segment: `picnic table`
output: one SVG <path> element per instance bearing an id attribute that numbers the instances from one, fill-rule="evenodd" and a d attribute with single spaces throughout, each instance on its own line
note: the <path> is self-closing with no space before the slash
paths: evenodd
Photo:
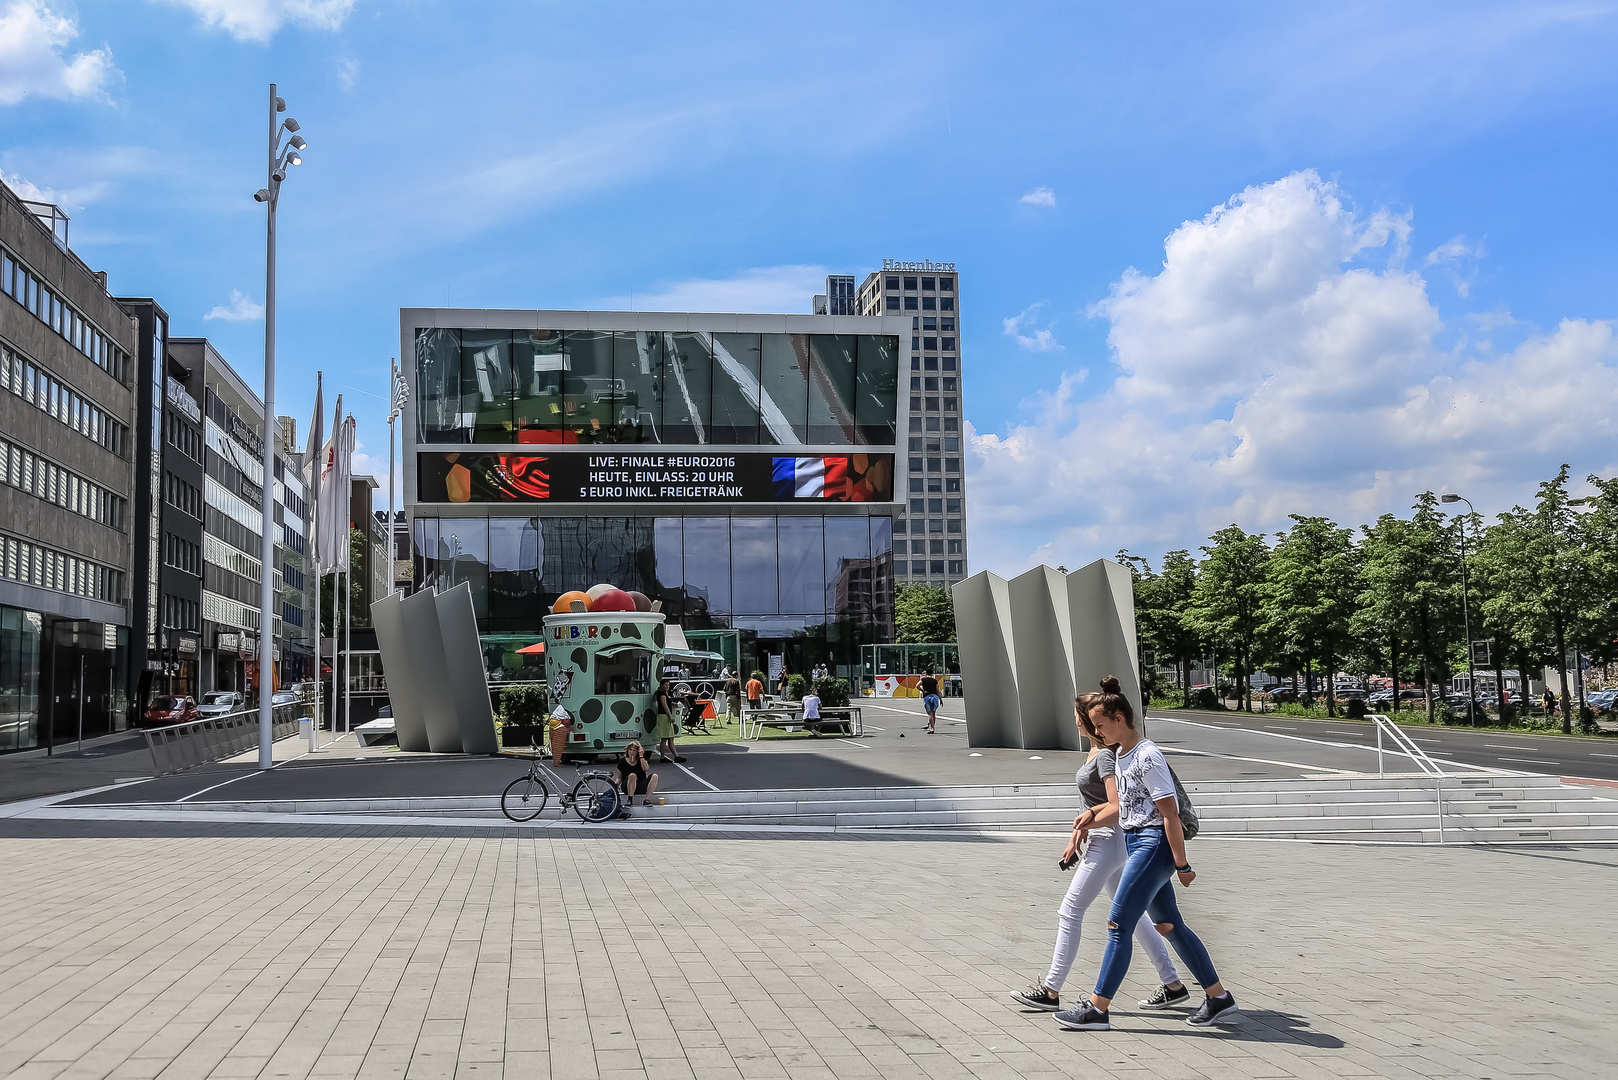
<path id="1" fill-rule="evenodd" d="M 802 727 L 817 736 L 830 727 L 854 736 L 864 735 L 862 711 L 858 706 L 841 708 L 821 707 L 819 720 L 804 720 L 801 703 L 789 703 L 760 709 L 750 709 L 744 712 L 742 738 L 758 740 L 764 727 L 780 728 L 792 732 Z"/>

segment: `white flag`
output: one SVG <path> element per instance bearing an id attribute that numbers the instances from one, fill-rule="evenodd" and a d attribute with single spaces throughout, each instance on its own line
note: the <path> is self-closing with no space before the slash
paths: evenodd
<path id="1" fill-rule="evenodd" d="M 331 436 L 324 445 L 321 456 L 318 502 L 318 561 L 321 571 L 348 570 L 349 496 L 349 480 L 352 470 L 353 435 L 350 423 L 345 423 L 342 416 L 342 398 L 339 394 Z"/>

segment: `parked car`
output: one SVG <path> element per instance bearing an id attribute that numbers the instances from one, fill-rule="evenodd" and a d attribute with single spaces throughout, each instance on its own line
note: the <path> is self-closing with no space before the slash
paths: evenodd
<path id="1" fill-rule="evenodd" d="M 289 688 L 273 693 L 271 698 L 272 704 L 277 706 L 295 704 L 300 700 L 300 694 L 295 690 Z"/>
<path id="2" fill-rule="evenodd" d="M 160 727 L 194 721 L 201 718 L 195 701 L 191 697 L 160 695 L 152 698 L 142 717 L 143 726 L 152 727 Z"/>
<path id="3" fill-rule="evenodd" d="M 1334 692 L 1334 696 L 1338 701 L 1357 700 L 1365 700 L 1367 696 L 1365 691 L 1357 688 L 1338 687 Z"/>
<path id="4" fill-rule="evenodd" d="M 204 694 L 202 702 L 197 711 L 204 718 L 220 717 L 233 712 L 242 711 L 245 707 L 245 698 L 240 692 L 224 691 L 215 691 Z"/>
<path id="5" fill-rule="evenodd" d="M 1298 701 L 1298 695 L 1290 686 L 1276 685 L 1267 690 L 1263 696 L 1272 703 L 1291 703 Z"/>

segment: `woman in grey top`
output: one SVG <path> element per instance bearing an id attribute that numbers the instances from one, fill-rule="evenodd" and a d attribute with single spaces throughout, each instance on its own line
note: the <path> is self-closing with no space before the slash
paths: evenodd
<path id="1" fill-rule="evenodd" d="M 1119 809 L 1113 750 L 1104 746 L 1089 720 L 1089 706 L 1097 695 L 1085 694 L 1075 699 L 1075 719 L 1090 746 L 1089 756 L 1075 777 L 1087 809 L 1075 818 L 1073 833 L 1065 849 L 1061 865 L 1065 868 L 1077 860 L 1077 869 L 1058 913 L 1058 935 L 1048 975 L 1028 989 L 1011 993 L 1011 998 L 1030 1008 L 1051 1011 L 1060 1009 L 1060 992 L 1078 950 L 1084 913 L 1104 886 L 1110 896 L 1116 891 L 1127 855 L 1121 828 L 1116 827 Z M 1166 944 L 1147 915 L 1142 915 L 1135 928 L 1136 938 L 1155 967 L 1162 983 L 1152 997 L 1141 1002 L 1142 1007 L 1160 1009 L 1189 1000 L 1189 992 L 1180 980 Z"/>

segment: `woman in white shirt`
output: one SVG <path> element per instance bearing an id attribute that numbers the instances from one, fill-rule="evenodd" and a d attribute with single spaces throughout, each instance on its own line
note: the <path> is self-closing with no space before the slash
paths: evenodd
<path id="1" fill-rule="evenodd" d="M 1190 887 L 1196 876 L 1187 860 L 1174 778 L 1160 749 L 1135 729 L 1133 708 L 1113 676 L 1102 680 L 1101 692 L 1089 716 L 1102 740 L 1116 747 L 1115 773 L 1120 809 L 1119 814 L 1128 853 L 1109 917 L 1108 940 L 1094 995 L 1079 1008 L 1056 1013 L 1056 1023 L 1070 1030 L 1110 1030 L 1109 1006 L 1128 970 L 1131 950 L 1130 934 L 1124 927 L 1134 927 L 1144 912 L 1165 931 L 1171 945 L 1204 990 L 1206 1000 L 1186 1021 L 1196 1027 L 1235 1018 L 1236 1000 L 1223 987 L 1205 947 L 1195 933 L 1186 926 L 1175 901 L 1171 878 L 1177 876 L 1182 886 Z"/>
<path id="2" fill-rule="evenodd" d="M 1048 975 L 1027 990 L 1012 992 L 1010 996 L 1025 1007 L 1055 1012 L 1061 1008 L 1059 995 L 1077 953 L 1085 912 L 1103 888 L 1115 895 L 1126 856 L 1123 831 L 1116 827 L 1119 807 L 1114 770 L 1114 755 L 1091 725 L 1087 712 L 1100 695 L 1092 693 L 1075 698 L 1075 720 L 1089 743 L 1090 753 L 1075 779 L 1087 808 L 1075 818 L 1073 832 L 1059 864 L 1064 868 L 1079 864 L 1058 913 L 1058 935 Z M 1162 1009 L 1188 1000 L 1189 992 L 1180 980 L 1164 940 L 1143 913 L 1135 926 L 1135 934 L 1163 982 L 1153 996 L 1140 1002 L 1143 1008 Z"/>

